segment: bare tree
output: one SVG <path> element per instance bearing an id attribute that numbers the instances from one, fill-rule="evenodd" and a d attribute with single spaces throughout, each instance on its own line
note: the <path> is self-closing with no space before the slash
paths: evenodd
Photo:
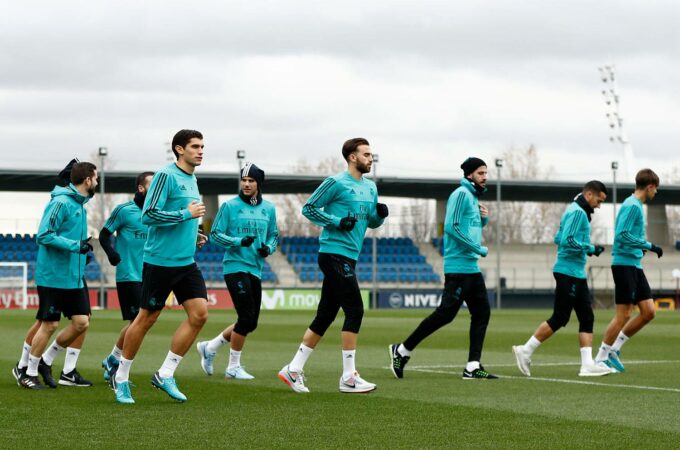
<path id="1" fill-rule="evenodd" d="M 673 242 L 680 240 L 680 207 L 667 205 L 666 210 L 669 232 L 669 234 Z M 680 181 L 680 166 L 673 166 L 663 177 L 663 183 L 676 184 Z"/>

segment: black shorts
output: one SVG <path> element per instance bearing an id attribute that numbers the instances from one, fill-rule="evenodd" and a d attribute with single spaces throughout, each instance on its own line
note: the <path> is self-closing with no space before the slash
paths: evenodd
<path id="1" fill-rule="evenodd" d="M 163 309 L 167 299 L 172 291 L 180 305 L 185 301 L 196 298 L 202 298 L 207 300 L 207 290 L 203 276 L 195 262 L 187 266 L 173 267 L 160 266 L 144 263 L 143 268 L 142 296 L 140 307 L 144 309 L 156 311 Z"/>
<path id="2" fill-rule="evenodd" d="M 63 312 L 64 317 L 70 318 L 75 315 L 91 315 L 88 291 L 86 287 L 74 289 L 65 289 L 37 286 L 39 298 L 39 307 L 36 316 L 36 320 L 47 321 L 59 321 Z"/>
<path id="3" fill-rule="evenodd" d="M 257 326 L 261 308 L 261 301 L 262 295 L 261 280 L 252 274 L 244 272 L 238 272 L 224 275 L 224 279 L 237 313 L 237 321 L 234 327 L 235 332 L 244 336 L 253 331 Z"/>
<path id="4" fill-rule="evenodd" d="M 120 308 L 123 320 L 130 321 L 134 320 L 138 313 L 140 308 L 142 293 L 142 282 L 117 282 L 116 284 Z"/>
<path id="5" fill-rule="evenodd" d="M 554 272 L 553 274 L 556 281 L 555 297 L 553 315 L 546 321 L 553 331 L 556 331 L 567 324 L 569 322 L 572 310 L 576 313 L 579 323 L 579 333 L 592 333 L 594 316 L 592 306 L 587 280 L 570 276 L 565 274 Z"/>
<path id="6" fill-rule="evenodd" d="M 615 304 L 636 304 L 641 301 L 652 299 L 651 290 L 643 270 L 633 266 L 614 265 L 611 267 L 615 286 Z"/>

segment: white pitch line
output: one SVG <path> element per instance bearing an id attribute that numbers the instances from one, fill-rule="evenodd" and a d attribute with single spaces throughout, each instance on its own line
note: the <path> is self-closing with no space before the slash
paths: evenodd
<path id="1" fill-rule="evenodd" d="M 598 386 L 605 387 L 631 389 L 680 393 L 680 389 L 676 388 L 669 388 L 650 386 L 648 386 L 602 383 L 597 382 L 576 380 L 549 378 L 499 375 L 499 379 L 512 379 L 532 381 L 539 381 L 569 384 L 574 384 Z M 420 369 L 411 368 L 414 370 L 419 372 L 445 374 L 449 375 L 453 372 L 440 370 Z"/>
<path id="2" fill-rule="evenodd" d="M 625 365 L 650 364 L 669 364 L 680 363 L 680 360 L 633 360 L 631 361 L 625 361 Z M 413 365 L 408 368 L 412 370 L 425 369 L 450 368 L 456 368 L 456 369 L 464 367 L 463 365 Z M 532 363 L 530 367 L 540 367 L 563 366 L 581 366 L 580 362 L 556 362 L 554 363 Z M 508 364 L 494 364 L 488 363 L 488 367 L 516 367 L 516 363 Z"/>

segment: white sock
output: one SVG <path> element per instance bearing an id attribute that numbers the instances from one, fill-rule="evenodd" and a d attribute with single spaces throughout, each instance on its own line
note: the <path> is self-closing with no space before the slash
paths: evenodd
<path id="1" fill-rule="evenodd" d="M 349 379 L 356 371 L 355 364 L 356 354 L 356 350 L 342 350 L 343 366 L 343 379 Z"/>
<path id="2" fill-rule="evenodd" d="M 65 361 L 63 369 L 63 374 L 68 374 L 76 368 L 76 364 L 81 350 L 73 348 L 68 347 L 66 351 Z"/>
<path id="3" fill-rule="evenodd" d="M 581 366 L 583 367 L 588 366 L 592 366 L 594 363 L 592 356 L 592 347 L 582 347 L 580 348 L 581 358 Z"/>
<path id="4" fill-rule="evenodd" d="M 240 367 L 240 363 L 241 351 L 236 351 L 232 349 L 230 349 L 230 354 L 229 359 L 228 370 L 232 370 L 237 368 Z"/>
<path id="5" fill-rule="evenodd" d="M 612 344 L 611 349 L 613 351 L 620 351 L 621 347 L 629 340 L 629 337 L 627 336 L 621 331 L 618 335 L 614 343 Z"/>
<path id="6" fill-rule="evenodd" d="M 40 361 L 40 357 L 29 355 L 28 360 L 27 370 L 26 374 L 29 376 L 37 376 L 38 374 L 38 366 Z"/>
<path id="7" fill-rule="evenodd" d="M 43 353 L 42 358 L 46 364 L 51 366 L 58 353 L 64 350 L 64 347 L 62 347 L 57 343 L 55 339 L 49 348 Z"/>
<path id="8" fill-rule="evenodd" d="M 611 351 L 611 346 L 608 345 L 603 342 L 601 346 L 595 359 L 597 361 L 604 361 L 608 359 L 609 352 Z"/>
<path id="9" fill-rule="evenodd" d="M 129 360 L 121 356 L 120 363 L 115 376 L 116 383 L 125 382 L 129 380 L 129 374 L 130 370 L 133 360 Z"/>
<path id="10" fill-rule="evenodd" d="M 289 370 L 292 372 L 298 372 L 302 371 L 307 360 L 313 351 L 315 349 L 310 348 L 303 344 L 301 344 L 293 359 L 289 365 Z"/>
<path id="11" fill-rule="evenodd" d="M 480 368 L 480 362 L 478 361 L 469 361 L 466 365 L 466 370 L 469 372 L 471 372 L 475 370 L 476 369 Z"/>
<path id="12" fill-rule="evenodd" d="M 112 348 L 111 354 L 116 360 L 120 361 L 122 357 L 122 349 L 118 348 L 117 345 L 114 345 L 113 350 Z"/>
<path id="13" fill-rule="evenodd" d="M 207 352 L 214 353 L 218 351 L 220 347 L 221 347 L 229 343 L 229 341 L 223 337 L 222 333 L 221 332 L 218 336 L 208 342 L 206 349 Z"/>
<path id="14" fill-rule="evenodd" d="M 524 345 L 523 348 L 524 352 L 530 355 L 532 355 L 535 351 L 541 344 L 541 340 L 540 342 L 536 337 L 532 335 L 529 339 Z"/>
<path id="15" fill-rule="evenodd" d="M 26 342 L 24 342 L 22 348 L 22 352 L 21 357 L 18 364 L 18 368 L 21 369 L 28 366 L 28 359 L 30 354 L 31 346 Z"/>
<path id="16" fill-rule="evenodd" d="M 174 353 L 169 351 L 164 362 L 158 372 L 161 378 L 170 378 L 174 376 L 174 373 L 177 368 L 183 357 Z"/>
<path id="17" fill-rule="evenodd" d="M 407 349 L 405 348 L 403 344 L 399 344 L 398 348 L 397 349 L 397 353 L 404 357 L 410 357 L 411 352 Z"/>

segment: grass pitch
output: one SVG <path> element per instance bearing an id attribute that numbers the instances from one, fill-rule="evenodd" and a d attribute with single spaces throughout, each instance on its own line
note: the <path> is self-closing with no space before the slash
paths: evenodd
<path id="1" fill-rule="evenodd" d="M 366 312 L 356 359 L 363 378 L 378 384 L 378 391 L 365 395 L 340 394 L 337 389 L 341 368 L 339 341 L 340 316 L 305 367 L 310 395 L 295 394 L 276 377 L 278 370 L 290 360 L 314 312 L 263 311 L 259 328 L 248 340 L 241 361 L 257 379 L 246 382 L 222 379 L 228 356 L 226 347 L 217 355 L 214 377 L 203 376 L 195 349 L 190 350 L 176 373 L 179 387 L 190 398 L 186 404 L 177 403 L 150 385 L 150 376 L 161 365 L 169 346 L 170 336 L 185 314 L 181 311 L 164 311 L 136 358 L 131 375 L 135 405 L 116 405 L 113 393 L 103 381 L 100 362 L 112 347 L 122 323 L 117 311 L 96 311 L 77 367 L 82 375 L 96 383 L 93 388 L 68 388 L 32 392 L 17 387 L 10 372 L 20 354 L 21 344 L 35 312 L 3 311 L 0 315 L 0 333 L 4 344 L 0 350 L 0 448 L 312 448 L 676 448 L 680 447 L 680 312 L 663 312 L 645 329 L 624 346 L 622 356 L 627 372 L 599 378 L 578 378 L 579 358 L 576 318 L 534 353 L 531 379 L 523 377 L 516 368 L 510 346 L 525 342 L 538 324 L 549 316 L 549 310 L 493 311 L 483 355 L 484 367 L 503 379 L 462 381 L 461 374 L 467 355 L 469 314 L 462 310 L 457 320 L 430 337 L 414 352 L 403 380 L 396 380 L 388 369 L 388 344 L 403 340 L 429 311 L 378 311 Z M 235 318 L 234 311 L 213 311 L 199 339 L 210 339 Z M 597 311 L 595 347 L 613 311 Z M 62 369 L 62 355 L 54 363 L 55 376 Z"/>

